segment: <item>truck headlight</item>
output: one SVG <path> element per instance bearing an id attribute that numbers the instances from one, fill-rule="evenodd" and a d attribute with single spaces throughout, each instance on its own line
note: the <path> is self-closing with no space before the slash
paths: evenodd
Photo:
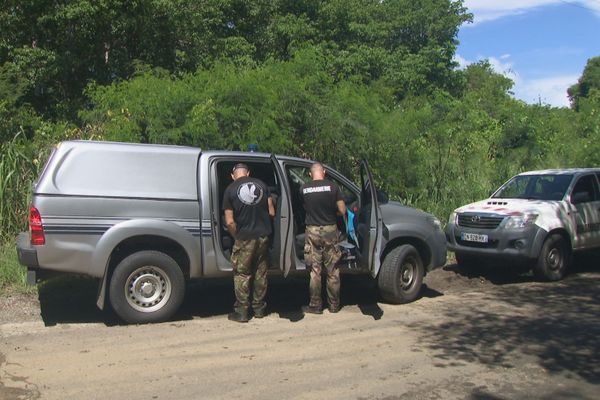
<path id="1" fill-rule="evenodd" d="M 449 217 L 448 223 L 449 225 L 453 224 L 456 225 L 457 214 L 456 212 L 452 212 Z"/>
<path id="2" fill-rule="evenodd" d="M 516 215 L 510 216 L 507 220 L 505 225 L 505 229 L 521 229 L 526 228 L 534 224 L 539 214 L 523 214 L 521 215 Z"/>

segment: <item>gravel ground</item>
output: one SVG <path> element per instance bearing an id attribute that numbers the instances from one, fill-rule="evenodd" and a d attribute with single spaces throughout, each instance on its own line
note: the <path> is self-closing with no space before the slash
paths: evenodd
<path id="1" fill-rule="evenodd" d="M 37 294 L 6 293 L 0 297 L 0 324 L 15 322 L 20 322 L 35 321 L 40 319 L 40 306 Z"/>
<path id="2" fill-rule="evenodd" d="M 270 279 L 268 295 L 270 315 L 239 325 L 226 319 L 234 298 L 230 279 L 191 284 L 182 308 L 173 321 L 161 324 L 123 325 L 109 314 L 95 308 L 96 281 L 79 278 L 55 280 L 40 286 L 38 296 L 5 296 L 0 306 L 0 325 L 0 399 L 87 399 L 126 398 L 131 400 L 164 399 L 245 399 L 288 399 L 422 400 L 597 399 L 600 392 L 600 258 L 596 257 L 588 264 L 578 262 L 576 270 L 561 282 L 538 283 L 529 275 L 497 267 L 465 271 L 452 264 L 427 275 L 421 298 L 411 304 L 395 305 L 380 303 L 375 285 L 364 277 L 344 276 L 342 283 L 342 309 L 338 314 L 303 315 L 299 308 L 308 299 L 307 278 Z"/>

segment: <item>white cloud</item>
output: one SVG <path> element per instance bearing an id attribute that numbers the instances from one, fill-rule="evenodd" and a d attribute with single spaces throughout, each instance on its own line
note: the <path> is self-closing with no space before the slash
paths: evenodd
<path id="1" fill-rule="evenodd" d="M 509 54 L 505 54 L 498 57 L 491 56 L 487 57 L 480 56 L 474 61 L 466 59 L 458 54 L 455 54 L 455 60 L 461 69 L 472 63 L 486 58 L 495 72 L 503 75 L 511 79 L 514 83 L 513 91 L 515 97 L 528 103 L 535 104 L 539 102 L 557 107 L 569 107 L 569 100 L 567 94 L 567 89 L 578 81 L 579 75 L 562 75 L 549 77 L 535 78 L 528 78 L 517 72 Z"/>
<path id="2" fill-rule="evenodd" d="M 507 58 L 502 56 L 499 58 L 493 57 L 488 57 L 488 60 L 494 71 L 500 74 L 504 75 L 512 80 L 516 83 L 520 81 L 519 75 L 517 73 L 513 68 L 513 63 L 510 59 L 509 54 Z"/>
<path id="3" fill-rule="evenodd" d="M 515 82 L 515 83 L 520 82 L 520 78 L 518 74 L 513 67 L 514 63 L 510 59 L 510 54 L 504 54 L 499 57 L 489 56 L 490 57 L 480 56 L 475 61 L 466 59 L 459 54 L 455 54 L 454 61 L 458 63 L 460 69 L 464 69 L 470 64 L 486 59 L 487 59 L 490 64 L 495 72 L 503 75 L 509 78 Z"/>
<path id="4" fill-rule="evenodd" d="M 522 14 L 532 9 L 545 6 L 570 3 L 572 7 L 578 7 L 587 9 L 593 12 L 600 17 L 600 2 L 596 0 L 507 0 L 465 0 L 464 4 L 474 16 L 474 25 L 487 21 L 493 20 L 508 16 Z"/>
<path id="5" fill-rule="evenodd" d="M 568 107 L 569 101 L 567 93 L 567 89 L 578 81 L 579 75 L 565 75 L 563 76 L 558 76 L 533 79 L 520 82 L 515 85 L 514 91 L 516 97 L 528 103 L 537 103 L 541 100 L 541 103 L 559 107 L 563 106 Z"/>
<path id="6" fill-rule="evenodd" d="M 472 63 L 464 58 L 458 54 L 455 54 L 454 59 L 454 61 L 458 63 L 459 67 L 459 69 L 463 69 L 467 67 L 468 65 Z"/>

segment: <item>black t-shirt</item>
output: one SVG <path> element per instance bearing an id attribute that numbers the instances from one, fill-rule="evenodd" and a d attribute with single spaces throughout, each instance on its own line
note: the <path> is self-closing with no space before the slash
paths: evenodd
<path id="1" fill-rule="evenodd" d="M 319 225 L 317 226 L 336 224 L 337 210 L 337 200 L 343 200 L 340 190 L 336 184 L 326 179 L 321 180 L 314 180 L 303 185 L 300 190 L 306 212 L 306 225 Z"/>
<path id="2" fill-rule="evenodd" d="M 268 211 L 268 198 L 270 194 L 268 188 L 265 183 L 258 179 L 251 177 L 241 177 L 230 184 L 225 191 L 223 201 L 223 210 L 233 210 L 234 216 L 238 231 L 235 239 L 246 240 L 257 239 L 262 236 L 268 235 L 272 232 L 270 217 Z"/>

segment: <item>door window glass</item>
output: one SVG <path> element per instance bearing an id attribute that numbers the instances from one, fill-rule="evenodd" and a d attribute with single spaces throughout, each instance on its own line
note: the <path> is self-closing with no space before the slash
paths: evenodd
<path id="1" fill-rule="evenodd" d="M 564 196 L 567 189 L 572 179 L 572 175 L 568 174 L 559 174 L 555 175 L 550 174 L 546 175 L 522 175 L 514 177 L 499 190 L 493 197 L 496 198 L 513 198 L 551 200 L 561 200 Z"/>
<path id="2" fill-rule="evenodd" d="M 595 201 L 600 199 L 600 195 L 598 191 L 598 185 L 596 179 L 594 175 L 587 175 L 580 178 L 577 182 L 573 190 L 571 197 L 571 202 L 575 204 Z"/>

